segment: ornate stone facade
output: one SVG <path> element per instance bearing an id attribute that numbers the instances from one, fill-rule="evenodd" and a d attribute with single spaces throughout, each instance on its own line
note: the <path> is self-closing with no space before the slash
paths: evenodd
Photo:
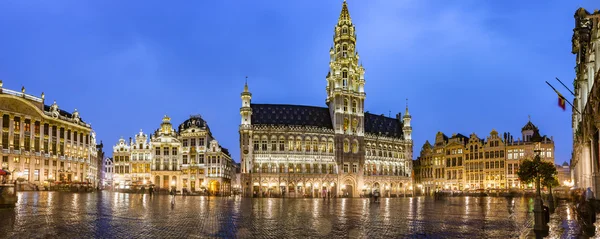
<path id="1" fill-rule="evenodd" d="M 600 13 L 597 9 L 592 15 L 584 9 L 580 7 L 575 14 L 575 26 L 572 41 L 572 53 L 576 55 L 576 77 L 573 83 L 575 90 L 575 97 L 573 101 L 572 121 L 573 133 L 573 153 L 571 161 L 572 173 L 572 178 L 576 187 L 584 188 L 591 187 L 596 197 L 600 196 L 600 176 L 599 167 L 600 159 L 598 155 L 600 154 L 599 144 L 600 112 L 600 87 L 597 83 L 600 79 Z"/>
<path id="2" fill-rule="evenodd" d="M 521 129 L 522 136 L 515 140 L 509 133 L 504 133 L 501 137 L 496 130 L 492 130 L 486 139 L 481 139 L 474 133 L 467 137 L 461 134 L 455 134 L 449 138 L 441 132 L 437 133 L 435 142 L 433 146 L 428 141 L 423 145 L 420 155 L 415 162 L 414 167 L 416 189 L 418 193 L 427 194 L 442 190 L 453 191 L 513 189 L 521 188 L 530 188 L 534 185 L 523 185 L 518 181 L 517 172 L 521 161 L 534 156 L 535 143 L 531 141 L 532 137 L 541 137 L 540 147 L 542 160 L 554 163 L 554 143 L 553 138 L 539 135 L 539 129 L 530 121 Z"/>
<path id="3" fill-rule="evenodd" d="M 389 196 L 410 193 L 412 161 L 411 117 L 407 108 L 403 117 L 398 114 L 393 118 L 364 112 L 365 88 L 364 68 L 359 63 L 359 56 L 355 49 L 356 41 L 355 27 L 351 20 L 346 2 L 344 2 L 334 33 L 334 45 L 330 50 L 330 70 L 326 77 L 327 107 L 273 104 L 251 104 L 252 95 L 246 84 L 241 95 L 242 99 L 240 133 L 242 188 L 244 195 L 265 196 L 317 197 L 338 196 L 357 197 L 377 189 L 384 196 Z"/>
<path id="4" fill-rule="evenodd" d="M 11 172 L 13 179 L 19 179 L 31 185 L 44 186 L 52 184 L 56 181 L 75 182 L 88 182 L 97 187 L 98 182 L 97 171 L 98 166 L 96 158 L 98 157 L 95 141 L 95 135 L 90 125 L 82 120 L 77 110 L 71 113 L 60 109 L 55 101 L 52 105 L 46 105 L 44 93 L 39 97 L 26 94 L 24 86 L 19 92 L 3 88 L 0 80 L 0 125 L 2 125 L 2 134 L 0 141 L 2 169 Z"/>
<path id="5" fill-rule="evenodd" d="M 141 131 L 137 134 L 134 142 L 130 137 L 129 144 L 122 138 L 113 148 L 115 184 L 119 189 L 136 189 L 144 185 L 154 184 L 157 189 L 167 190 L 174 187 L 178 190 L 184 190 L 192 193 L 201 192 L 219 195 L 229 195 L 232 190 L 232 180 L 235 176 L 235 167 L 232 159 L 227 149 L 220 146 L 213 137 L 207 124 L 198 114 L 180 124 L 177 131 L 173 129 L 170 118 L 165 115 L 160 126 L 150 138 Z"/>

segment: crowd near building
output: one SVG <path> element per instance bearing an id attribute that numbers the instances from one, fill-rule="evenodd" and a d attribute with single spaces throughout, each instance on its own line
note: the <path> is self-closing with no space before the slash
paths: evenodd
<path id="1" fill-rule="evenodd" d="M 596 119 L 600 118 L 600 85 L 595 83 L 600 81 L 600 13 L 597 9 L 592 15 L 584 9 L 580 7 L 575 14 L 575 26 L 572 41 L 572 53 L 576 55 L 576 77 L 573 83 L 575 96 L 573 102 L 572 118 L 573 138 L 573 152 L 571 164 L 572 168 L 572 176 L 575 186 L 581 188 L 586 188 L 591 187 L 597 199 L 600 195 L 600 150 L 599 146 L 600 122 Z"/>
<path id="2" fill-rule="evenodd" d="M 541 160 L 554 163 L 554 141 L 552 137 L 541 136 L 537 127 L 530 121 L 521 129 L 521 136 L 515 139 L 510 133 L 499 134 L 496 130 L 492 130 L 487 138 L 479 138 L 474 132 L 468 137 L 461 134 L 454 134 L 450 137 L 438 131 L 433 145 L 426 141 L 421 150 L 420 155 L 414 163 L 415 187 L 416 193 L 423 194 L 431 194 L 437 191 L 455 191 L 525 189 L 532 188 L 533 184 L 524 184 L 519 181 L 517 174 L 521 162 L 525 159 L 534 159 L 536 146 L 532 138 L 536 137 L 542 139 L 539 145 Z"/>
<path id="3" fill-rule="evenodd" d="M 152 187 L 156 189 L 165 191 L 174 188 L 179 192 L 200 193 L 207 193 L 213 195 L 229 195 L 232 191 L 232 183 L 235 179 L 236 165 L 227 149 L 220 146 L 217 140 L 213 137 L 207 122 L 198 115 L 194 115 L 179 125 L 178 130 L 173 129 L 170 118 L 165 115 L 159 128 L 149 137 L 141 131 L 128 141 L 122 138 L 113 148 L 113 157 L 106 173 L 112 168 L 112 182 L 107 180 L 110 186 L 118 190 L 137 190 Z"/>
<path id="4" fill-rule="evenodd" d="M 389 117 L 364 112 L 365 98 L 365 70 L 359 62 L 359 56 L 356 50 L 356 32 L 350 16 L 346 2 L 344 2 L 333 35 L 333 46 L 330 50 L 329 71 L 326 76 L 326 107 L 278 104 L 251 104 L 252 95 L 246 83 L 240 99 L 242 99 L 240 132 L 241 172 L 242 189 L 245 196 L 336 197 L 356 197 L 377 191 L 383 196 L 398 196 L 411 192 L 412 149 L 413 145 L 411 137 L 412 131 L 410 124 L 411 118 L 407 106 L 404 116 Z"/>
<path id="5" fill-rule="evenodd" d="M 0 80 L 0 124 L 2 128 L 2 134 L 0 141 L 2 169 L 11 173 L 11 179 L 20 182 L 22 189 L 42 188 L 57 183 L 72 183 L 76 182 L 87 183 L 95 187 L 99 185 L 102 156 L 101 145 L 96 145 L 95 134 L 90 124 L 83 121 L 76 109 L 71 113 L 60 109 L 56 102 L 46 106 L 44 93 L 39 97 L 26 94 L 24 86 L 20 92 L 4 88 Z"/>

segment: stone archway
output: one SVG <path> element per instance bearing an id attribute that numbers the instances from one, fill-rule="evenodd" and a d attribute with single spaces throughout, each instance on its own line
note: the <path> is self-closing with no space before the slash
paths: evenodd
<path id="1" fill-rule="evenodd" d="M 346 177 L 348 178 L 345 178 L 342 185 L 340 185 L 340 187 L 342 190 L 342 197 L 354 197 L 354 195 L 356 195 L 355 189 L 356 191 L 356 183 L 354 179 L 350 177 Z"/>

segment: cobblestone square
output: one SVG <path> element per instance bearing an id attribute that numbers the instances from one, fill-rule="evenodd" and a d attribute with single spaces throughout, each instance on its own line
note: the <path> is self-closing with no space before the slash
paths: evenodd
<path id="1" fill-rule="evenodd" d="M 174 205 L 168 195 L 154 196 L 103 191 L 92 193 L 40 192 L 20 192 L 17 208 L 0 210 L 0 231 L 8 238 L 226 238 L 516 238 L 525 233 L 531 223 L 533 200 L 526 198 L 507 199 L 502 197 L 455 197 L 436 201 L 427 197 L 384 198 L 377 204 L 363 198 L 322 200 L 318 199 L 246 198 L 232 197 L 176 197 Z M 562 220 L 571 208 L 565 207 L 553 214 L 552 235 L 559 237 L 576 234 L 573 230 L 575 222 Z"/>

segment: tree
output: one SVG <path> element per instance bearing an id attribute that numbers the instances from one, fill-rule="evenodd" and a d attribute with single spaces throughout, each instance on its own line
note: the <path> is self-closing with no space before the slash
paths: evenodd
<path id="1" fill-rule="evenodd" d="M 525 183 L 530 183 L 536 180 L 536 186 L 537 194 L 540 195 L 541 180 L 545 181 L 543 182 L 551 183 L 551 180 L 557 175 L 557 171 L 553 163 L 541 161 L 539 155 L 536 155 L 533 160 L 525 159 L 522 163 L 517 173 L 519 180 Z"/>

